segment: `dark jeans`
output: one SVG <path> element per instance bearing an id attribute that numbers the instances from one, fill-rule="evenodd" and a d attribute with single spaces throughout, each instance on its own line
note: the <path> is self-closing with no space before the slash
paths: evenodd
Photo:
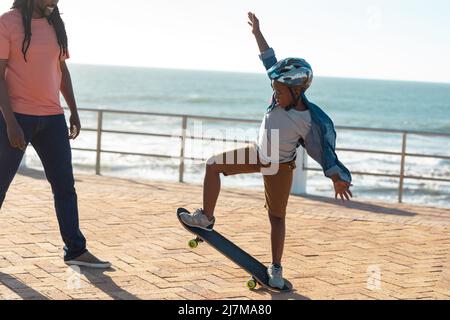
<path id="1" fill-rule="evenodd" d="M 77 201 L 72 165 L 72 158 L 67 126 L 64 115 L 46 116 L 34 116 L 15 114 L 16 118 L 24 133 L 26 144 L 31 143 L 41 160 L 44 168 L 47 179 L 51 184 L 56 212 L 62 238 L 65 244 L 64 251 L 64 260 L 71 260 L 86 252 L 86 241 L 79 228 L 79 223 Z M 22 150 L 12 148 L 8 139 L 6 125 L 3 117 L 0 112 L 0 209 L 4 201 L 8 189 L 18 169 L 24 154 Z"/>

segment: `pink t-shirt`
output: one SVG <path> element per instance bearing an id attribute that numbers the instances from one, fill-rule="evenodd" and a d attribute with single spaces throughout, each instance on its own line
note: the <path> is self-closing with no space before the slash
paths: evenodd
<path id="1" fill-rule="evenodd" d="M 60 101 L 60 90 L 62 75 L 60 62 L 68 58 L 68 54 L 59 58 L 60 50 L 54 29 L 45 18 L 32 20 L 31 32 L 32 31 L 31 43 L 27 53 L 27 63 L 24 59 L 22 51 L 22 45 L 24 38 L 24 30 L 21 13 L 17 10 L 12 10 L 0 16 L 0 59 L 8 60 L 6 71 L 6 80 L 11 104 L 13 111 L 20 114 L 42 116 L 64 114 Z"/>

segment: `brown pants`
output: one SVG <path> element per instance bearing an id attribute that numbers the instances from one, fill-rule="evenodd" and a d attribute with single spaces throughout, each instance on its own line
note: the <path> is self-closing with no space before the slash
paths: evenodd
<path id="1" fill-rule="evenodd" d="M 208 164 L 218 166 L 218 171 L 222 173 L 226 176 L 241 174 L 257 173 L 261 172 L 263 175 L 265 191 L 265 207 L 273 217 L 284 218 L 286 215 L 286 210 L 291 189 L 293 176 L 293 171 L 296 167 L 295 161 L 278 164 L 262 164 L 255 145 L 249 145 L 245 147 L 229 151 L 216 155 L 208 159 Z"/>

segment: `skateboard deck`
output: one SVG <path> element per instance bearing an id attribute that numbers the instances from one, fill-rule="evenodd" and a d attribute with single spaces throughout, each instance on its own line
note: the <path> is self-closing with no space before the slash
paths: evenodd
<path id="1" fill-rule="evenodd" d="M 184 228 L 198 237 L 188 242 L 191 248 L 196 248 L 200 242 L 206 242 L 251 275 L 252 279 L 247 282 L 247 287 L 250 289 L 254 289 L 257 283 L 258 284 L 267 289 L 275 291 L 288 292 L 292 290 L 292 284 L 285 279 L 285 285 L 283 289 L 274 288 L 270 287 L 268 282 L 267 267 L 253 257 L 216 231 L 208 231 L 198 228 L 186 225 L 180 218 L 180 214 L 184 212 L 190 212 L 182 207 L 177 210 L 177 217 Z"/>

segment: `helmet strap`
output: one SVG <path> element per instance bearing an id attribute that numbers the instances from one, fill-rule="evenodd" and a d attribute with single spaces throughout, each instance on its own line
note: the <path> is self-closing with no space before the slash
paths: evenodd
<path id="1" fill-rule="evenodd" d="M 296 107 L 298 103 L 302 98 L 302 94 L 301 93 L 298 97 L 295 93 L 294 89 L 293 89 L 290 87 L 288 87 L 292 98 L 293 103 L 288 107 L 284 110 L 288 111 Z"/>

